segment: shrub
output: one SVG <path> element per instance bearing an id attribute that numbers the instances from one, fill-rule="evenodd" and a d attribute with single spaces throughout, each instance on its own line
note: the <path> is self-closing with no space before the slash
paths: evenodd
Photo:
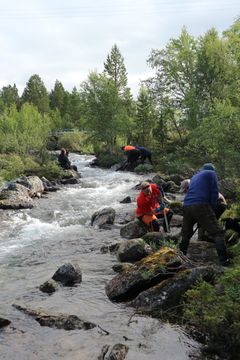
<path id="1" fill-rule="evenodd" d="M 24 173 L 25 167 L 23 162 L 20 156 L 18 155 L 0 155 L 0 177 L 4 179 L 5 180 L 10 180 L 17 177 L 22 174 Z"/>
<path id="2" fill-rule="evenodd" d="M 186 292 L 185 297 L 184 316 L 187 321 L 197 326 L 199 330 L 208 335 L 211 342 L 217 347 L 228 351 L 234 356 L 240 349 L 240 267 L 226 270 L 224 274 L 219 278 L 218 283 L 215 287 L 212 285 L 202 281 L 197 284 L 193 289 Z"/>

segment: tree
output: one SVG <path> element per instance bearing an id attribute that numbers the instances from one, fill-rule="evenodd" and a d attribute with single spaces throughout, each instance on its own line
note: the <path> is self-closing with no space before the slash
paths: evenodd
<path id="1" fill-rule="evenodd" d="M 27 102 L 36 106 L 38 110 L 41 114 L 48 113 L 49 111 L 49 99 L 46 87 L 45 86 L 39 75 L 35 74 L 30 77 L 30 78 L 27 83 L 25 88 L 24 89 L 21 100 L 23 104 L 24 103 Z"/>
<path id="2" fill-rule="evenodd" d="M 8 107 L 12 105 L 16 105 L 17 108 L 19 108 L 20 102 L 19 93 L 18 95 L 18 90 L 15 84 L 12 86 L 10 85 L 3 87 L 1 91 L 0 92 L 0 97 L 4 105 Z"/>
<path id="3" fill-rule="evenodd" d="M 65 90 L 61 82 L 57 80 L 55 82 L 54 89 L 50 92 L 49 97 L 50 101 L 50 105 L 51 109 L 58 109 L 60 112 L 61 116 L 65 116 L 64 115 L 66 112 L 66 97 L 67 95 Z"/>
<path id="4" fill-rule="evenodd" d="M 119 96 L 117 89 L 113 80 L 108 78 L 103 74 L 99 74 L 93 71 L 89 76 L 87 81 L 82 83 L 80 91 L 80 96 L 83 107 L 84 127 L 92 133 L 93 142 L 98 143 L 103 143 L 110 147 L 116 143 L 116 137 L 127 133 L 128 129 L 127 123 L 128 121 L 128 116 L 125 108 L 123 105 L 123 101 Z"/>
<path id="5" fill-rule="evenodd" d="M 163 108 L 170 105 L 170 109 L 175 108 L 179 110 L 177 117 L 173 118 L 173 128 L 177 127 L 179 135 L 186 127 L 190 129 L 197 126 L 198 103 L 196 97 L 196 73 L 197 51 L 197 41 L 187 33 L 186 29 L 184 27 L 178 39 L 171 39 L 164 50 L 152 50 L 148 62 L 151 67 L 156 70 L 156 75 L 147 81 L 146 85 L 157 102 L 159 107 Z"/>
<path id="6" fill-rule="evenodd" d="M 137 139 L 137 140 L 141 145 L 146 146 L 150 144 L 151 142 L 152 133 L 154 126 L 154 120 L 156 120 L 156 115 L 154 107 L 153 102 L 147 89 L 142 86 L 140 89 L 136 104 L 136 112 L 135 125 L 136 127 L 135 132 Z"/>
<path id="7" fill-rule="evenodd" d="M 111 79 L 112 79 L 115 85 L 119 92 L 119 93 L 123 93 L 123 92 L 127 85 L 127 73 L 126 68 L 124 63 L 124 59 L 120 52 L 120 51 L 116 44 L 114 44 L 111 50 L 111 54 L 107 56 L 107 60 L 104 64 L 104 74 Z"/>

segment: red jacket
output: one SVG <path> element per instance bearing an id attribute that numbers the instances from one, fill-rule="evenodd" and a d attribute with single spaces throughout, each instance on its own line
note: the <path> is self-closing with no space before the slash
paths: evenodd
<path id="1" fill-rule="evenodd" d="M 153 211 L 156 208 L 160 206 L 159 203 L 159 197 L 162 195 L 160 190 L 159 189 L 156 184 L 150 184 L 152 191 L 151 195 L 145 195 L 143 191 L 141 191 L 137 199 L 137 203 L 136 216 L 139 217 L 145 215 L 149 212 Z"/>

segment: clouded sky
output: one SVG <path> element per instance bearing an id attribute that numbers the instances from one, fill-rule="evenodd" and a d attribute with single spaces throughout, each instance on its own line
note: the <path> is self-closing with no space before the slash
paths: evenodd
<path id="1" fill-rule="evenodd" d="M 179 36 L 181 29 L 185 24 L 189 33 L 194 36 L 202 35 L 212 27 L 216 28 L 220 33 L 229 27 L 240 14 L 240 0 L 74 0 L 0 0 L 0 89 L 4 86 L 16 84 L 19 90 L 20 96 L 31 75 L 38 74 L 44 82 L 49 91 L 53 88 L 56 79 L 62 82 L 65 89 L 71 91 L 74 85 L 78 88 L 81 82 L 87 79 L 89 72 L 93 70 L 103 72 L 103 64 L 113 45 L 117 44 L 124 59 L 128 74 L 129 85 L 136 96 L 139 82 L 149 76 L 151 71 L 146 62 L 151 50 L 163 48 L 169 39 Z"/>

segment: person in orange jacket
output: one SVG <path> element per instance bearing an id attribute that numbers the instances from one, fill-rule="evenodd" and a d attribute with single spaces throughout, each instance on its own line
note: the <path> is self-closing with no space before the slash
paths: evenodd
<path id="1" fill-rule="evenodd" d="M 150 226 L 152 230 L 158 232 L 160 227 L 157 219 L 164 217 L 163 227 L 165 232 L 169 231 L 169 227 L 171 219 L 173 214 L 172 210 L 168 209 L 165 205 L 163 201 L 163 195 L 159 189 L 156 184 L 151 184 L 147 182 L 143 182 L 141 185 L 141 191 L 137 199 L 137 203 L 136 214 L 137 218 L 142 221 L 146 224 Z"/>
<path id="2" fill-rule="evenodd" d="M 126 145 L 121 148 L 124 152 L 127 158 L 127 162 L 125 166 L 126 169 L 129 165 L 131 168 L 133 164 L 139 159 L 141 155 L 140 150 L 139 150 L 134 146 L 130 145 Z"/>

